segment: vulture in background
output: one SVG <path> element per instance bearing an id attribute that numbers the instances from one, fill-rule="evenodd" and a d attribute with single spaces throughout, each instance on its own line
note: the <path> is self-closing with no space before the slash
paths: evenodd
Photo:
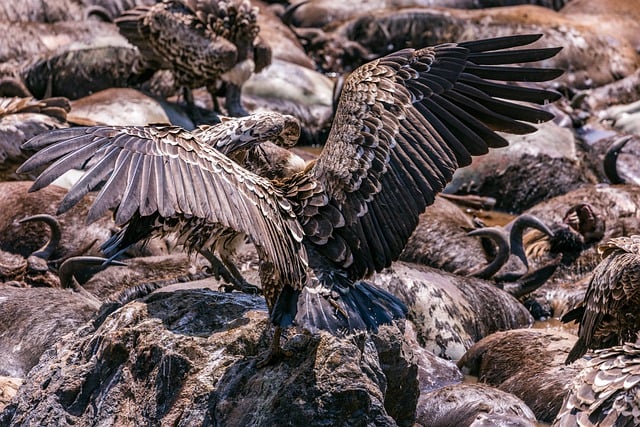
<path id="1" fill-rule="evenodd" d="M 504 147 L 508 142 L 495 131 L 523 134 L 537 130 L 532 124 L 550 120 L 554 115 L 522 102 L 542 104 L 558 99 L 560 94 L 538 88 L 503 83 L 548 81 L 562 74 L 562 70 L 512 65 L 552 58 L 561 48 L 510 49 L 537 41 L 541 35 L 518 35 L 491 39 L 446 44 L 418 49 L 404 49 L 358 67 L 345 81 L 328 138 L 319 158 L 287 176 L 271 179 L 252 172 L 226 156 L 223 151 L 258 149 L 264 140 L 291 147 L 301 132 L 297 121 L 291 117 L 273 113 L 228 120 L 190 133 L 178 127 L 101 126 L 53 131 L 28 141 L 23 148 L 38 151 L 19 168 L 24 173 L 52 163 L 34 182 L 31 192 L 44 187 L 71 168 L 86 169 L 86 174 L 69 191 L 59 208 L 62 214 L 96 186 L 102 186 L 87 216 L 91 222 L 112 208 L 116 223 L 132 231 L 143 229 L 145 236 L 172 231 L 183 236 L 182 240 L 192 251 L 214 246 L 220 231 L 230 228 L 247 235 L 259 252 L 261 284 L 275 332 L 271 348 L 261 366 L 282 352 L 280 344 L 281 329 L 295 323 L 311 331 L 322 329 L 337 333 L 364 330 L 376 331 L 378 326 L 404 316 L 407 308 L 394 296 L 365 281 L 368 276 L 388 266 L 398 258 L 424 210 L 451 179 L 456 168 L 470 164 L 473 156 L 486 154 L 489 147 Z M 110 253 L 130 243 L 124 239 L 109 246 Z"/>
<path id="2" fill-rule="evenodd" d="M 247 0 L 220 0 L 214 1 L 192 0 L 164 0 L 151 6 L 139 6 L 125 12 L 115 20 L 121 34 L 140 50 L 145 63 L 146 68 L 171 70 L 177 84 L 185 90 L 185 97 L 189 106 L 193 107 L 193 100 L 190 89 L 206 86 L 215 104 L 218 90 L 217 84 L 224 80 L 226 87 L 225 106 L 229 115 L 239 116 L 247 114 L 240 102 L 241 87 L 251 76 L 271 63 L 271 49 L 258 38 L 259 28 L 257 23 L 258 9 Z"/>
<path id="3" fill-rule="evenodd" d="M 598 252 L 603 259 L 594 270 L 586 291 L 583 304 L 561 317 L 563 322 L 575 320 L 579 321 L 578 339 L 568 355 L 565 363 L 569 364 L 581 357 L 590 349 L 600 349 L 636 342 L 640 324 L 640 235 L 613 238 L 598 246 Z"/>

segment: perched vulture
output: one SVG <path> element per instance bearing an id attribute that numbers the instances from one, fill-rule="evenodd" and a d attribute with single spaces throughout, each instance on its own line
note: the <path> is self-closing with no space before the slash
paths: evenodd
<path id="1" fill-rule="evenodd" d="M 247 115 L 240 103 L 241 87 L 254 71 L 258 71 L 271 63 L 271 49 L 258 38 L 259 28 L 257 24 L 258 9 L 252 6 L 248 0 L 221 0 L 213 1 L 191 0 L 164 0 L 150 6 L 139 6 L 125 12 L 115 20 L 121 34 L 139 49 L 147 67 L 158 69 L 168 69 L 172 71 L 177 84 L 186 89 L 187 101 L 194 104 L 188 89 L 206 86 L 215 101 L 219 79 L 227 84 L 225 104 L 229 115 Z"/>
<path id="2" fill-rule="evenodd" d="M 568 365 L 585 354 L 588 349 L 599 349 L 636 342 L 637 333 L 640 329 L 640 263 L 640 235 L 613 238 L 598 246 L 598 252 L 603 259 L 594 270 L 586 291 L 582 305 L 564 315 L 561 319 L 566 322 L 573 320 L 579 321 L 578 339 L 566 359 Z"/>
<path id="3" fill-rule="evenodd" d="M 40 150 L 19 168 L 23 173 L 53 162 L 35 181 L 31 191 L 40 189 L 71 168 L 87 169 L 84 177 L 73 186 L 59 208 L 63 213 L 98 185 L 102 186 L 87 217 L 90 222 L 113 208 L 116 222 L 129 228 L 146 227 L 149 233 L 176 231 L 188 246 L 214 245 L 217 231 L 228 227 L 248 235 L 261 257 L 260 275 L 271 321 L 276 326 L 272 349 L 265 362 L 280 352 L 280 330 L 294 322 L 310 330 L 325 329 L 335 333 L 366 329 L 377 330 L 377 326 L 403 316 L 407 309 L 396 297 L 362 280 L 396 261 L 417 224 L 419 216 L 452 177 L 456 168 L 470 164 L 472 156 L 486 154 L 489 147 L 502 147 L 508 144 L 495 130 L 520 134 L 537 130 L 532 124 L 552 119 L 552 113 L 526 105 L 522 101 L 541 104 L 558 99 L 559 94 L 537 88 L 506 84 L 500 81 L 546 81 L 561 75 L 561 70 L 507 65 L 541 60 L 554 56 L 560 48 L 509 49 L 535 42 L 541 35 L 521 35 L 448 44 L 420 49 L 404 49 L 361 66 L 346 78 L 329 135 L 320 157 L 301 170 L 274 180 L 250 172 L 224 154 L 224 150 L 257 147 L 265 140 L 286 146 L 294 145 L 301 129 L 293 118 L 273 113 L 228 120 L 190 133 L 178 127 L 91 127 L 54 131 L 26 142 L 24 149 Z"/>

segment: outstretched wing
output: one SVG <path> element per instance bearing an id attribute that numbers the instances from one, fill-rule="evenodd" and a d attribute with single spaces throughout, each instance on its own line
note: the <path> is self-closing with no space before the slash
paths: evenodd
<path id="1" fill-rule="evenodd" d="M 31 191 L 42 188 L 71 168 L 87 169 L 86 173 L 69 191 L 61 203 L 58 213 L 66 211 L 100 183 L 104 183 L 88 214 L 87 222 L 94 221 L 111 209 L 115 209 L 115 222 L 120 225 L 126 224 L 133 216 L 190 219 L 199 224 L 203 221 L 228 227 L 247 234 L 269 256 L 281 278 L 295 287 L 299 287 L 305 278 L 306 253 L 301 243 L 302 231 L 290 204 L 270 182 L 244 169 L 227 157 L 181 128 L 169 126 L 165 127 L 100 127 L 64 129 L 41 135 L 27 142 L 23 148 L 40 150 L 20 167 L 19 172 L 27 172 L 54 161 L 34 182 Z"/>
<path id="2" fill-rule="evenodd" d="M 507 64 L 541 60 L 555 55 L 560 49 L 508 49 L 536 41 L 541 35 L 527 35 L 442 45 L 417 50 L 405 49 L 366 64 L 354 71 L 345 82 L 327 143 L 312 172 L 329 198 L 326 209 L 314 209 L 312 214 L 301 220 L 305 232 L 322 253 L 349 271 L 352 278 L 359 278 L 387 266 L 397 258 L 417 224 L 418 216 L 451 179 L 456 168 L 470 164 L 472 156 L 486 153 L 489 147 L 504 147 L 508 142 L 494 130 L 521 134 L 536 131 L 535 127 L 524 122 L 535 123 L 550 120 L 554 115 L 542 110 L 508 100 L 543 103 L 557 99 L 560 94 L 539 89 L 515 86 L 493 81 L 545 81 L 560 76 L 562 70 L 501 66 Z M 342 226 L 320 227 L 325 211 L 340 212 L 344 218 Z"/>

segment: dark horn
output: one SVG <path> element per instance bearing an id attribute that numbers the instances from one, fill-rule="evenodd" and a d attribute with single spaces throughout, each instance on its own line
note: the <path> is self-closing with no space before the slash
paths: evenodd
<path id="1" fill-rule="evenodd" d="M 280 17 L 282 22 L 289 27 L 292 27 L 292 18 L 294 13 L 302 6 L 308 3 L 309 3 L 310 0 L 305 0 L 287 7 L 281 17 Z"/>
<path id="2" fill-rule="evenodd" d="M 49 240 L 42 247 L 31 254 L 33 256 L 48 260 L 60 243 L 61 237 L 61 230 L 59 222 L 54 216 L 46 214 L 38 214 L 23 219 L 18 222 L 22 224 L 26 222 L 39 221 L 43 222 L 49 226 L 51 233 Z"/>
<path id="3" fill-rule="evenodd" d="M 467 233 L 468 236 L 474 236 L 487 237 L 494 241 L 498 247 L 498 250 L 495 257 L 490 263 L 483 267 L 475 267 L 468 275 L 484 279 L 487 279 L 493 276 L 506 262 L 510 255 L 508 238 L 506 232 L 500 227 L 484 227 Z"/>
<path id="4" fill-rule="evenodd" d="M 523 214 L 519 216 L 508 225 L 511 253 L 520 259 L 527 269 L 528 270 L 529 266 L 525 251 L 523 240 L 523 236 L 525 228 L 534 228 L 551 237 L 554 233 L 550 230 L 548 226 L 542 222 L 539 218 L 529 214 Z"/>
<path id="5" fill-rule="evenodd" d="M 625 136 L 615 141 L 607 150 L 603 160 L 603 166 L 605 175 L 611 184 L 624 184 L 625 180 L 619 175 L 617 167 L 617 160 L 620 152 L 624 147 L 632 138 L 632 136 Z"/>
<path id="6" fill-rule="evenodd" d="M 99 18 L 104 22 L 113 23 L 113 17 L 110 11 L 102 6 L 98 5 L 92 5 L 86 9 L 84 15 L 84 19 L 87 20 L 92 16 L 95 16 Z"/>
<path id="7" fill-rule="evenodd" d="M 60 280 L 60 284 L 62 288 L 73 287 L 72 282 L 75 278 L 76 273 L 80 271 L 90 269 L 93 275 L 111 265 L 120 266 L 126 266 L 127 264 L 114 260 L 101 257 L 89 256 L 70 257 L 62 263 L 58 271 L 58 275 Z"/>
<path id="8" fill-rule="evenodd" d="M 522 297 L 536 290 L 546 282 L 555 272 L 560 263 L 561 257 L 558 258 L 543 266 L 518 278 L 515 283 L 504 283 L 502 288 L 516 298 Z"/>

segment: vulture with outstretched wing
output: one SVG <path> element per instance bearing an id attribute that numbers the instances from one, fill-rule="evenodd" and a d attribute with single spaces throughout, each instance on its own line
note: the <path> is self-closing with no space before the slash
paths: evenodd
<path id="1" fill-rule="evenodd" d="M 146 230 L 170 229 L 184 235 L 187 246 L 213 245 L 217 237 L 211 230 L 231 229 L 248 235 L 261 257 L 260 276 L 272 323 L 276 326 L 270 357 L 280 352 L 280 330 L 295 321 L 309 330 L 323 329 L 335 332 L 371 329 L 405 315 L 406 307 L 394 296 L 362 280 L 396 261 L 422 213 L 451 179 L 456 168 L 470 164 L 472 156 L 486 154 L 489 147 L 504 147 L 508 142 L 495 131 L 523 134 L 537 130 L 530 124 L 550 120 L 554 115 L 525 103 L 543 104 L 560 98 L 556 92 L 504 83 L 548 81 L 560 75 L 562 70 L 508 65 L 548 59 L 556 54 L 560 48 L 511 49 L 534 42 L 540 35 L 519 35 L 399 51 L 361 66 L 346 78 L 328 139 L 318 159 L 284 177 L 269 179 L 240 166 L 223 153 L 228 146 L 248 150 L 259 147 L 265 139 L 285 146 L 293 144 L 299 133 L 298 125 L 289 117 L 273 113 L 232 120 L 191 133 L 176 127 L 93 127 L 55 131 L 29 141 L 24 148 L 39 150 L 20 169 L 25 172 L 53 162 L 35 181 L 32 191 L 44 187 L 71 168 L 87 169 L 86 175 L 71 188 L 59 211 L 64 212 L 98 184 L 103 183 L 89 214 L 89 222 L 113 208 L 117 224 L 147 223 Z M 266 129 L 252 131 L 251 122 Z M 218 126 L 226 126 L 226 132 L 217 132 Z"/>

